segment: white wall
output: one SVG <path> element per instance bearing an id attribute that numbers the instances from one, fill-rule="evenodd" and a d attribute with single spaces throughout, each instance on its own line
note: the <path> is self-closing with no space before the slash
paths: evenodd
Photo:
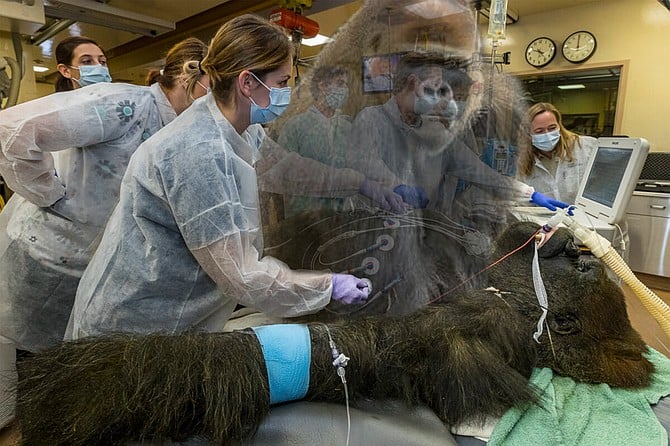
<path id="1" fill-rule="evenodd" d="M 670 47 L 670 12 L 656 0 L 605 0 L 578 6 L 521 17 L 517 23 L 507 27 L 507 38 L 498 52 L 511 51 L 511 65 L 505 66 L 504 71 L 515 74 L 546 73 L 624 63 L 627 68 L 622 77 L 615 133 L 648 138 L 652 151 L 670 151 Z M 593 57 L 583 64 L 577 65 L 567 62 L 559 52 L 564 40 L 571 32 L 584 29 L 593 33 L 597 40 L 597 50 Z M 540 35 L 550 37 L 558 45 L 558 54 L 550 64 L 538 70 L 525 63 L 524 52 L 529 42 Z"/>

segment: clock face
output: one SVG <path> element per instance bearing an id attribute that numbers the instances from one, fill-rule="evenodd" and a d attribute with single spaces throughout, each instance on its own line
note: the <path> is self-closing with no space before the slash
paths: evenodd
<path id="1" fill-rule="evenodd" d="M 527 62 L 531 65 L 538 68 L 545 66 L 551 62 L 555 56 L 556 52 L 556 45 L 549 37 L 539 37 L 530 42 L 530 43 L 526 49 L 525 56 Z"/>
<path id="2" fill-rule="evenodd" d="M 597 45 L 594 35 L 587 31 L 577 31 L 566 38 L 562 47 L 562 53 L 566 60 L 573 63 L 580 63 L 585 61 L 591 57 L 594 53 Z"/>

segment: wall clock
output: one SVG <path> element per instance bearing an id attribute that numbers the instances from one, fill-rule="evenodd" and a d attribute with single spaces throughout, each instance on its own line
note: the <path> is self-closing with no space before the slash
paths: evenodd
<path id="1" fill-rule="evenodd" d="M 568 36 L 563 43 L 562 49 L 562 53 L 566 60 L 572 63 L 581 63 L 589 59 L 595 52 L 597 44 L 595 36 L 591 33 L 587 31 L 576 31 Z"/>
<path id="2" fill-rule="evenodd" d="M 549 37 L 538 37 L 530 42 L 525 51 L 525 60 L 531 65 L 538 68 L 543 67 L 550 63 L 554 58 L 556 54 L 556 45 Z"/>

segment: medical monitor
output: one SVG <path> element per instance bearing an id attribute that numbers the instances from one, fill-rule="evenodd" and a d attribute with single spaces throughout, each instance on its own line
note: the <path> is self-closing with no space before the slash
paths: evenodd
<path id="1" fill-rule="evenodd" d="M 627 206 L 645 162 L 649 147 L 648 141 L 642 138 L 608 137 L 598 139 L 598 147 L 591 156 L 584 176 L 581 181 L 575 204 L 579 208 L 592 217 L 596 218 L 609 224 L 619 223 L 625 215 Z"/>

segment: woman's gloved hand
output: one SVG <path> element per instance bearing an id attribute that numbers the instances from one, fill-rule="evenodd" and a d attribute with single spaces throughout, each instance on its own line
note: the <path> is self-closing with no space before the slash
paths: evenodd
<path id="1" fill-rule="evenodd" d="M 71 222 L 73 222 L 74 218 L 71 214 L 71 207 L 68 202 L 69 198 L 66 194 L 50 206 L 43 208 L 46 212 L 55 215 Z"/>
<path id="2" fill-rule="evenodd" d="M 352 275 L 348 274 L 333 273 L 332 276 L 332 299 L 347 304 L 359 304 L 365 302 L 369 296 L 370 290 L 367 282 Z"/>
<path id="3" fill-rule="evenodd" d="M 530 201 L 540 206 L 542 206 L 552 211 L 556 211 L 557 207 L 560 208 L 565 208 L 569 206 L 569 205 L 558 200 L 549 197 L 539 192 L 535 191 L 531 196 Z"/>
<path id="4" fill-rule="evenodd" d="M 366 178 L 361 184 L 359 188 L 359 192 L 373 201 L 382 209 L 396 213 L 405 213 L 406 211 L 402 197 L 395 193 L 389 188 L 377 182 Z"/>
<path id="5" fill-rule="evenodd" d="M 394 192 L 402 197 L 405 202 L 414 208 L 425 208 L 429 202 L 429 200 L 425 191 L 422 187 L 415 187 L 407 185 L 402 184 L 397 186 L 393 190 Z"/>

